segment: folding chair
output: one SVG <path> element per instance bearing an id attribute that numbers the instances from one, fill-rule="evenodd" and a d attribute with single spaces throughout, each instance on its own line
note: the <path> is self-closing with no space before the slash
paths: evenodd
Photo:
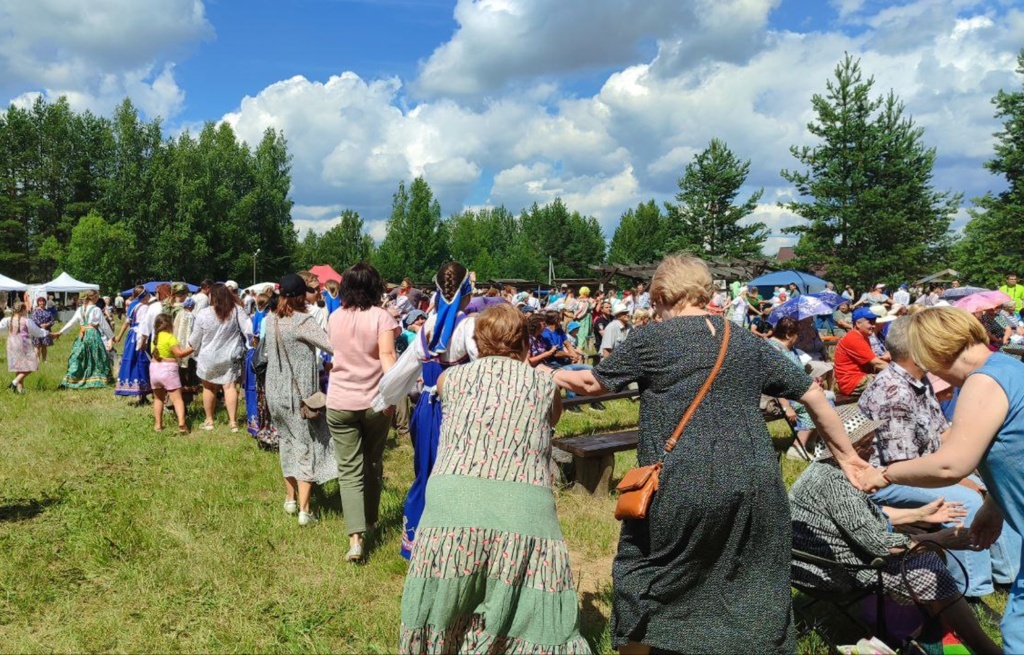
<path id="1" fill-rule="evenodd" d="M 792 553 L 793 564 L 791 584 L 804 598 L 794 597 L 793 608 L 797 623 L 797 634 L 799 638 L 813 633 L 819 636 L 833 655 L 840 655 L 837 642 L 838 636 L 833 634 L 828 621 L 811 610 L 816 606 L 829 605 L 840 611 L 827 614 L 829 617 L 839 613 L 864 637 L 878 636 L 884 641 L 887 637 L 885 610 L 885 600 L 882 571 L 887 562 L 884 558 L 877 558 L 867 565 L 847 564 L 794 549 Z M 873 594 L 876 601 L 875 612 L 876 625 L 874 629 L 860 618 L 859 611 L 862 601 Z M 865 588 L 855 580 L 854 573 L 864 570 L 876 571 L 874 583 Z M 797 564 L 802 563 L 821 570 L 821 574 Z"/>

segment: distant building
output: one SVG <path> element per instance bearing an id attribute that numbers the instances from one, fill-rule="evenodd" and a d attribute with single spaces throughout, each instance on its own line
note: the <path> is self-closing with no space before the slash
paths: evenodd
<path id="1" fill-rule="evenodd" d="M 786 263 L 796 258 L 795 248 L 791 246 L 785 246 L 780 248 L 776 256 L 776 261 L 779 263 Z"/>

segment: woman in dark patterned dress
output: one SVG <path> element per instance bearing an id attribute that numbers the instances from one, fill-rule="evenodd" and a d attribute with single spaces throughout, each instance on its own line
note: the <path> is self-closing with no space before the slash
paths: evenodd
<path id="1" fill-rule="evenodd" d="M 868 466 L 852 449 L 841 422 L 820 388 L 799 368 L 750 331 L 734 330 L 731 335 L 724 365 L 672 453 L 665 459 L 658 490 L 645 520 L 624 520 L 613 573 L 612 643 L 623 653 L 647 653 L 652 649 L 694 653 L 792 653 L 796 648 L 791 622 L 790 567 L 792 545 L 788 499 L 781 472 L 759 405 L 760 394 L 803 402 L 847 475 Z M 641 390 L 637 462 L 643 467 L 661 459 L 665 443 L 713 367 L 719 351 L 725 319 L 705 312 L 715 288 L 706 264 L 695 257 L 670 256 L 660 264 L 651 283 L 651 300 L 664 321 L 635 332 L 593 371 L 556 371 L 554 381 L 565 389 L 591 395 L 620 390 L 635 381 Z"/>
<path id="2" fill-rule="evenodd" d="M 50 328 L 53 326 L 54 320 L 53 315 L 50 311 L 46 309 L 46 299 L 43 295 L 36 299 L 36 308 L 32 310 L 29 318 L 40 328 L 47 331 L 46 336 L 38 337 L 32 337 L 32 342 L 35 348 L 37 359 L 40 363 L 46 363 L 48 347 L 53 345 L 53 340 L 49 333 Z"/>

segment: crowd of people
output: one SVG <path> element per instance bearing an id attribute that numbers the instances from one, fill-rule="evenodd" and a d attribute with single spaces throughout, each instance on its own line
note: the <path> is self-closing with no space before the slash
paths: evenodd
<path id="1" fill-rule="evenodd" d="M 279 452 L 285 510 L 303 527 L 317 523 L 311 489 L 337 479 L 349 542 L 347 561 L 363 561 L 380 515 L 385 444 L 391 428 L 412 441 L 415 479 L 405 498 L 400 553 L 410 560 L 402 599 L 400 651 L 410 653 L 476 651 L 582 653 L 591 649 L 580 634 L 576 591 L 555 505 L 551 442 L 565 395 L 599 396 L 631 387 L 639 391 L 638 465 L 661 464 L 658 490 L 645 520 L 625 519 L 613 567 L 612 644 L 623 652 L 794 652 L 790 582 L 793 547 L 851 565 L 885 557 L 884 590 L 899 602 L 918 603 L 928 612 L 922 640 L 953 630 L 975 652 L 996 652 L 966 602 L 1012 584 L 1001 633 L 1005 652 L 1024 652 L 1024 588 L 1020 579 L 1024 509 L 1024 364 L 998 351 L 1024 335 L 1020 314 L 1024 290 L 1011 275 L 1003 289 L 1013 304 L 970 315 L 942 300 L 943 288 L 899 289 L 890 297 L 882 284 L 859 296 L 849 287 L 812 294 L 794 284 L 764 297 L 754 285 L 716 285 L 704 261 L 672 255 L 659 264 L 651 282 L 618 292 L 567 287 L 549 291 L 479 287 L 467 267 L 451 261 L 438 269 L 431 294 L 405 280 L 390 292 L 374 267 L 359 263 L 325 284 L 305 270 L 239 294 L 238 284 L 203 281 L 196 294 L 180 283 L 135 288 L 120 304 L 87 292 L 59 332 L 45 298 L 18 300 L 4 321 L 12 389 L 19 394 L 54 340 L 78 328 L 62 388 L 113 387 L 116 395 L 152 403 L 155 431 L 172 408 L 180 433 L 189 432 L 187 405 L 201 394 L 206 432 L 216 429 L 216 405 L 224 403 L 229 432 L 239 432 L 239 395 L 244 393 L 245 427 L 261 446 Z M 810 464 L 787 494 L 762 412 L 764 398 L 776 399 Z M 772 313 L 802 295 L 834 300 L 834 311 L 801 317 Z M 685 428 L 677 450 L 666 450 L 666 440 L 711 373 L 713 383 Z M 793 573 L 825 587 L 841 584 L 822 569 L 803 565 Z M 917 548 L 924 541 L 944 547 L 948 558 Z M 924 525 L 931 530 L 908 535 L 902 528 Z"/>

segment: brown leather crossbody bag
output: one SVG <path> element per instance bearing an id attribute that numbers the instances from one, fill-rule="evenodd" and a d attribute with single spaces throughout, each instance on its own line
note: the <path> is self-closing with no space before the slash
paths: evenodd
<path id="1" fill-rule="evenodd" d="M 721 345 L 715 365 L 696 396 L 684 414 L 670 438 L 666 443 L 660 460 L 655 464 L 631 469 L 617 486 L 619 496 L 615 511 L 615 518 L 619 520 L 630 519 L 646 519 L 655 492 L 658 488 L 660 473 L 665 458 L 675 447 L 684 429 L 694 414 L 716 378 L 723 364 L 730 336 L 730 321 L 725 319 Z"/>

